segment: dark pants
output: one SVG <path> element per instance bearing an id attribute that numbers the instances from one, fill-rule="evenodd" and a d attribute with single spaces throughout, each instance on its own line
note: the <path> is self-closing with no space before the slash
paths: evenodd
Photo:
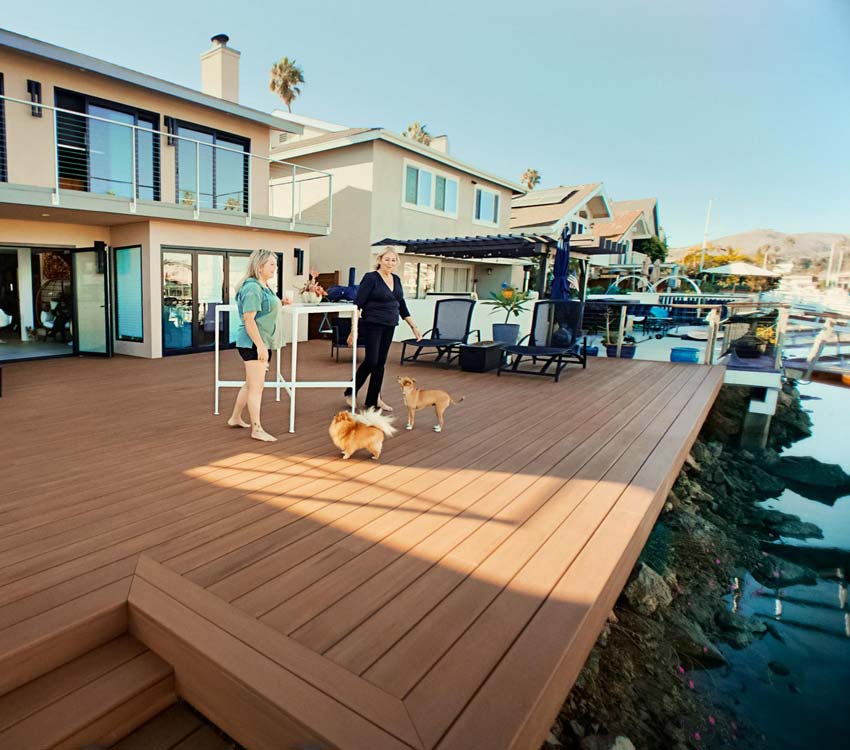
<path id="1" fill-rule="evenodd" d="M 365 356 L 356 373 L 356 391 L 360 390 L 368 377 L 369 383 L 364 408 L 376 408 L 382 385 L 386 361 L 395 330 L 395 326 L 361 322 L 358 331 L 358 341 L 362 341 L 365 345 Z"/>

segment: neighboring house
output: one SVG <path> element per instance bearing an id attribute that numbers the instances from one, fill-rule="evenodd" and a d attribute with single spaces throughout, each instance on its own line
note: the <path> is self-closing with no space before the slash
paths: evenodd
<path id="1" fill-rule="evenodd" d="M 471 166 L 448 154 L 446 137 L 436 138 L 428 147 L 380 128 L 346 128 L 305 118 L 291 118 L 304 126 L 304 136 L 285 136 L 282 143 L 273 143 L 272 157 L 332 174 L 334 230 L 329 236 L 315 239 L 311 244 L 313 263 L 320 272 L 339 272 L 341 283 L 347 283 L 349 266 L 355 268 L 358 279 L 373 266 L 376 250 L 372 243 L 386 238 L 401 239 L 449 237 L 508 233 L 510 225 L 510 202 L 513 195 L 522 193 L 521 186 Z M 399 271 L 409 298 L 424 297 L 428 292 L 485 294 L 503 281 L 522 281 L 522 264 L 496 261 L 481 263 L 405 254 L 401 259 Z M 311 192 L 309 180 L 300 182 L 305 215 L 326 210 L 321 192 Z M 277 202 L 277 181 L 289 186 L 293 178 L 293 167 L 272 165 L 272 197 Z M 289 118 L 289 113 L 274 113 Z M 282 200 L 292 199 L 289 192 Z"/>
<path id="2" fill-rule="evenodd" d="M 246 270 L 248 254 L 258 247 L 280 252 L 283 286 L 292 287 L 302 281 L 311 237 L 327 235 L 330 226 L 329 207 L 304 218 L 298 198 L 302 190 L 277 180 L 277 192 L 296 197 L 270 207 L 269 133 L 301 135 L 304 126 L 238 104 L 239 53 L 228 46 L 224 34 L 213 38 L 213 48 L 201 55 L 203 93 L 28 37 L 0 29 L 0 257 L 2 268 L 16 279 L 22 339 L 29 339 L 26 328 L 43 335 L 58 311 L 73 320 L 67 327 L 75 353 L 117 353 L 148 357 L 209 349 L 213 343 L 217 305 L 234 300 L 234 286 Z M 310 179 L 311 190 L 329 192 L 330 178 L 299 167 L 296 181 Z"/>
<path id="3" fill-rule="evenodd" d="M 643 239 L 654 236 L 664 241 L 665 236 L 663 228 L 660 226 L 658 212 L 658 202 L 656 198 L 641 199 L 624 201 L 613 201 L 611 205 L 615 216 L 634 210 L 639 210 L 642 212 L 645 224 L 645 234 L 639 237 L 635 235 L 634 239 Z"/>
<path id="4" fill-rule="evenodd" d="M 532 234 L 543 234 L 558 238 L 568 222 L 581 226 L 581 233 L 587 233 L 595 221 L 611 219 L 613 213 L 602 183 L 592 183 L 583 185 L 558 187 L 531 191 L 525 195 L 513 199 L 511 206 L 511 216 L 510 225 L 511 231 Z"/>
<path id="5" fill-rule="evenodd" d="M 600 246 L 604 240 L 621 248 L 620 252 L 609 255 L 598 256 L 593 261 L 599 265 L 640 265 L 646 256 L 641 253 L 635 251 L 633 246 L 634 240 L 651 236 L 643 211 L 639 209 L 623 210 L 615 210 L 613 218 L 609 220 L 595 222 L 591 227 L 591 233 Z"/>

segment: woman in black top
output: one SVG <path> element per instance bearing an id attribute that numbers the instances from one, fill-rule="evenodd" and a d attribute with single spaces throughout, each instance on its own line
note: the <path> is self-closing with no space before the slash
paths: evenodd
<path id="1" fill-rule="evenodd" d="M 417 340 L 421 339 L 422 335 L 412 319 L 404 299 L 402 282 L 394 272 L 398 264 L 398 255 L 392 250 L 387 250 L 378 256 L 377 270 L 365 274 L 358 288 L 356 303 L 360 312 L 359 337 L 365 344 L 365 356 L 356 373 L 356 391 L 360 390 L 368 377 L 369 383 L 364 408 L 379 408 L 392 411 L 380 398 L 385 365 L 389 349 L 400 316 L 410 327 Z M 352 396 L 349 388 L 345 393 L 347 399 Z"/>

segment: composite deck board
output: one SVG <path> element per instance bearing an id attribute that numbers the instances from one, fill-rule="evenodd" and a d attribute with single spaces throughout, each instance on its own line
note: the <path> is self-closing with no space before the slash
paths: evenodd
<path id="1" fill-rule="evenodd" d="M 367 705 L 373 688 L 387 696 L 386 715 L 410 717 L 417 731 L 409 746 L 453 750 L 466 747 L 535 747 L 574 680 L 659 511 L 660 504 L 715 396 L 723 372 L 715 368 L 639 361 L 591 360 L 587 370 L 569 367 L 560 381 L 512 375 L 474 374 L 425 366 L 389 366 L 383 396 L 397 407 L 397 424 L 404 422 L 395 374 L 411 374 L 425 387 L 444 388 L 465 402 L 449 409 L 444 433 L 432 433 L 433 411 L 419 414 L 415 431 L 388 439 L 380 462 L 341 459 L 327 437 L 327 424 L 342 404 L 341 393 L 322 391 L 299 392 L 296 435 L 288 435 L 287 395 L 278 406 L 266 392 L 263 422 L 281 441 L 265 445 L 223 425 L 236 391 L 223 391 L 220 417 L 212 416 L 212 356 L 197 355 L 150 361 L 119 357 L 109 361 L 77 359 L 14 363 L 5 369 L 0 415 L 3 433 L 14 435 L 2 448 L 4 478 L 0 493 L 0 659 L 15 667 L 20 649 L 54 627 L 59 634 L 67 615 L 109 604 L 129 588 L 142 553 L 260 628 L 270 654 L 314 653 L 319 661 L 302 660 L 300 670 L 321 673 L 331 696 L 334 669 L 351 676 L 348 690 Z M 301 372 L 343 378 L 349 366 L 330 362 L 324 343 L 303 346 Z M 72 661 L 66 669 L 69 691 L 86 676 Z M 224 354 L 224 376 L 238 375 L 239 358 Z M 192 670 L 191 649 L 174 654 Z M 164 637 L 153 622 L 145 624 L 154 639 Z M 118 620 L 100 625 L 106 635 Z M 18 690 L 38 691 L 36 681 Z"/>
<path id="2" fill-rule="evenodd" d="M 531 483 L 535 472 L 549 468 L 545 465 L 529 470 L 527 453 L 508 443 L 502 453 L 491 451 L 487 458 L 496 466 L 483 465 L 482 472 L 468 470 L 460 477 L 454 476 L 435 485 L 429 491 L 429 495 L 439 491 L 439 497 L 445 497 L 446 509 L 437 514 L 426 512 L 411 520 L 399 519 L 405 522 L 402 528 L 371 546 L 354 561 L 312 585 L 309 589 L 265 616 L 263 621 L 278 623 L 301 641 L 324 651 L 322 644 L 313 641 L 305 624 L 308 616 L 314 617 L 370 578 L 396 563 L 408 560 L 414 565 L 440 555 L 447 542 L 451 544 L 451 530 L 459 527 L 463 530 L 471 524 L 488 522 L 506 499 L 499 486 L 515 474 Z M 544 424 L 543 428 L 550 443 L 555 440 L 559 453 L 567 447 L 558 442 L 557 425 L 548 428 Z M 544 447 L 532 444 L 533 455 L 545 452 Z M 510 521 L 498 520 L 493 526 L 505 528 Z M 336 626 L 344 626 L 352 621 L 336 620 Z M 462 506 L 455 498 L 458 493 L 463 499 Z M 519 495 L 524 490 L 514 488 Z"/>
<path id="3" fill-rule="evenodd" d="M 286 592 L 304 585 L 304 579 L 298 577 L 301 572 L 311 580 L 328 570 L 329 566 L 354 554 L 357 548 L 366 548 L 374 537 L 375 526 L 379 524 L 411 522 L 434 498 L 422 500 L 420 496 L 423 487 L 427 490 L 438 486 L 438 481 L 457 481 L 457 472 L 450 472 L 448 477 L 439 476 L 434 470 L 425 474 L 421 474 L 404 485 L 382 495 L 377 509 L 371 504 L 358 508 L 337 522 L 337 528 L 322 529 L 320 534 L 306 542 L 313 553 L 317 550 L 323 554 L 323 560 L 306 559 L 299 549 L 288 549 L 264 561 L 262 565 L 247 570 L 239 577 L 241 582 L 267 578 L 270 567 L 276 575 L 267 585 L 252 590 L 250 594 L 235 600 L 237 604 L 256 614 L 263 614 L 269 601 L 283 601 Z M 476 455 L 485 454 L 485 458 L 478 458 L 479 464 L 483 461 L 485 469 L 492 468 L 494 448 L 488 441 L 476 448 Z M 374 493 L 368 485 L 349 497 L 347 502 L 355 502 Z M 234 592 L 232 579 L 212 588 L 223 596 Z M 344 546 L 342 550 L 324 552 L 331 542 Z M 460 477 L 461 482 L 469 482 L 468 471 Z M 374 533 L 369 536 L 363 532 L 364 525 Z M 291 568 L 296 562 L 301 566 L 297 572 Z M 504 434 L 510 436 L 516 430 L 503 430 Z M 467 453 L 465 458 L 472 459 L 475 455 Z M 350 538 L 355 531 L 360 538 Z M 282 575 L 288 570 L 292 570 L 292 574 Z M 507 444 L 508 449 L 516 451 Z M 262 567 L 262 573 L 256 569 Z"/>
<path id="4" fill-rule="evenodd" d="M 360 674 L 409 629 L 433 606 L 463 579 L 500 541 L 511 533 L 548 498 L 559 483 L 564 481 L 608 439 L 598 428 L 610 417 L 628 418 L 631 410 L 640 407 L 640 399 L 620 395 L 591 418 L 585 418 L 580 409 L 575 416 L 583 421 L 579 428 L 569 425 L 568 435 L 552 445 L 547 431 L 542 446 L 536 442 L 517 452 L 517 457 L 523 461 L 528 455 L 535 460 L 523 464 L 522 473 L 501 478 L 484 501 L 498 509 L 493 516 L 496 523 L 471 523 L 471 519 L 462 518 L 454 525 L 461 538 L 437 560 L 433 550 L 428 550 L 429 556 L 405 557 L 349 594 L 295 635 L 300 640 L 324 651 L 329 657 Z M 550 473 L 559 478 L 551 480 L 546 476 Z M 356 631 L 346 634 L 354 624 Z M 377 598 L 380 609 L 372 603 Z"/>

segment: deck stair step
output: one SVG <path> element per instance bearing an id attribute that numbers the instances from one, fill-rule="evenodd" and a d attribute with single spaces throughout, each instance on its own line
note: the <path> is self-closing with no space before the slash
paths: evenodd
<path id="1" fill-rule="evenodd" d="M 199 714 L 194 711 L 185 702 L 179 701 L 140 727 L 130 735 L 111 747 L 110 750 L 234 750 L 236 743 L 214 727 Z"/>
<path id="2" fill-rule="evenodd" d="M 31 750 L 74 750 L 84 747 L 109 747 L 176 701 L 173 670 L 167 663 L 130 635 L 122 635 L 70 661 L 0 697 L 0 748 L 17 748 Z"/>

